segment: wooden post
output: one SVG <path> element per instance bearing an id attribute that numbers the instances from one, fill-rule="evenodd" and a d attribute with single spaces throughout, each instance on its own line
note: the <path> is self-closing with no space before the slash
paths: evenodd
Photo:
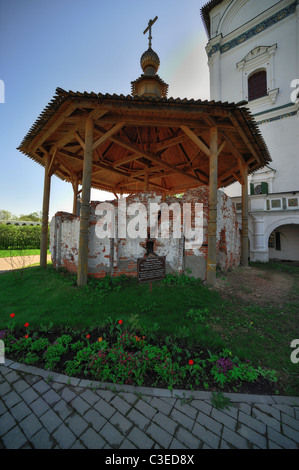
<path id="1" fill-rule="evenodd" d="M 44 153 L 45 162 L 44 185 L 43 199 L 42 216 L 41 240 L 40 249 L 40 266 L 47 267 L 47 256 L 48 234 L 49 213 L 49 209 L 50 189 L 51 177 L 49 173 L 50 160 L 50 156 L 48 153 Z"/>
<path id="2" fill-rule="evenodd" d="M 242 226 L 241 249 L 241 266 L 248 266 L 248 169 L 246 164 L 243 164 L 243 173 L 242 196 Z"/>
<path id="3" fill-rule="evenodd" d="M 88 262 L 88 252 L 89 230 L 90 198 L 93 151 L 93 136 L 94 124 L 93 120 L 88 118 L 86 121 L 85 130 L 85 138 L 84 161 L 83 167 L 82 190 L 82 198 L 80 214 L 80 229 L 79 242 L 78 265 L 77 286 L 85 286 L 87 282 Z"/>
<path id="4" fill-rule="evenodd" d="M 209 186 L 209 208 L 208 231 L 208 246 L 207 269 L 207 286 L 214 286 L 216 279 L 216 258 L 217 250 L 216 246 L 217 224 L 217 200 L 218 178 L 218 135 L 217 126 L 210 129 L 210 163 Z"/>
<path id="5" fill-rule="evenodd" d="M 145 171 L 144 189 L 145 191 L 149 191 L 149 170 L 147 167 Z"/>
<path id="6" fill-rule="evenodd" d="M 78 179 L 75 179 L 73 183 L 72 182 L 73 192 L 73 215 L 77 215 L 77 208 L 78 190 Z"/>

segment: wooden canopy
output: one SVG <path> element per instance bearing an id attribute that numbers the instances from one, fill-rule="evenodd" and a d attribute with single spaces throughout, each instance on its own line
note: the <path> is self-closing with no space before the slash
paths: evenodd
<path id="1" fill-rule="evenodd" d="M 39 117 L 17 149 L 44 167 L 49 158 L 48 175 L 54 174 L 63 180 L 71 182 L 75 185 L 82 184 L 85 141 L 85 123 L 90 118 L 94 124 L 93 134 L 91 187 L 115 193 L 130 193 L 146 190 L 161 190 L 167 194 L 182 192 L 191 188 L 209 184 L 210 150 L 210 130 L 217 127 L 218 168 L 217 183 L 218 187 L 224 187 L 235 181 L 243 182 L 243 169 L 245 164 L 249 174 L 271 161 L 267 147 L 249 110 L 244 107 L 245 102 L 236 104 L 210 101 L 101 94 L 72 92 L 57 88 L 55 96 Z"/>

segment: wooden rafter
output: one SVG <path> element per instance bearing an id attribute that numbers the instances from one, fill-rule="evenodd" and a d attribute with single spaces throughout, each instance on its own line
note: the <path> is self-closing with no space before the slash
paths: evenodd
<path id="1" fill-rule="evenodd" d="M 210 157 L 210 150 L 207 145 L 203 142 L 202 141 L 189 127 L 185 126 L 181 126 L 181 128 L 196 145 L 209 157 Z"/>
<path id="2" fill-rule="evenodd" d="M 124 126 L 124 122 L 120 122 L 116 124 L 112 127 L 112 128 L 105 132 L 105 134 L 104 134 L 95 141 L 93 145 L 93 150 L 94 150 L 99 146 L 109 139 L 116 133 Z"/>

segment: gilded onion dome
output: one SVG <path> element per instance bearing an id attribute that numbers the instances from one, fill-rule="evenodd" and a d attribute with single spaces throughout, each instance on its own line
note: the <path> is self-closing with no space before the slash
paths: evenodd
<path id="1" fill-rule="evenodd" d="M 155 75 L 158 69 L 160 64 L 160 60 L 158 54 L 149 47 L 148 50 L 143 53 L 140 60 L 140 64 L 144 74 L 149 75 Z"/>

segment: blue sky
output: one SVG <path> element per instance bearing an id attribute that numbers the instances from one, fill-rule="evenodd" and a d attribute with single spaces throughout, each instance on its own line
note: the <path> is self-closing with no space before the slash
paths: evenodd
<path id="1" fill-rule="evenodd" d="M 207 38 L 200 14 L 200 8 L 208 1 L 192 0 L 109 0 L 0 0 L 0 78 L 5 83 L 5 102 L 0 104 L 0 209 L 8 210 L 18 216 L 41 210 L 44 172 L 42 167 L 16 149 L 35 121 L 54 95 L 57 86 L 67 90 L 130 95 L 132 81 L 141 75 L 140 58 L 148 46 L 148 35 L 142 35 L 149 20 L 159 16 L 152 30 L 152 47 L 159 55 L 161 64 L 158 73 L 169 86 L 168 97 L 209 99 L 209 76 L 205 49 Z M 72 212 L 72 200 L 73 196 L 71 184 L 63 182 L 54 176 L 51 181 L 50 218 L 59 210 Z M 104 200 L 115 196 L 104 192 L 92 190 L 92 200 Z"/>

